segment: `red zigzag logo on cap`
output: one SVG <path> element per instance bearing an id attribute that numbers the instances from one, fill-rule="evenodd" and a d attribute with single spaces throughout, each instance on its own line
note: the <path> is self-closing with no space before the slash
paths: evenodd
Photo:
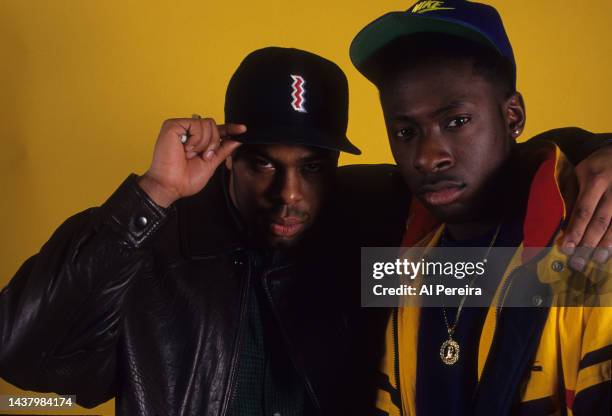
<path id="1" fill-rule="evenodd" d="M 293 81 L 292 86 L 292 93 L 291 95 L 293 99 L 291 103 L 292 106 L 295 111 L 302 112 L 306 113 L 307 111 L 304 106 L 306 100 L 304 96 L 305 92 L 306 92 L 305 87 L 306 82 L 301 75 L 290 75 Z"/>

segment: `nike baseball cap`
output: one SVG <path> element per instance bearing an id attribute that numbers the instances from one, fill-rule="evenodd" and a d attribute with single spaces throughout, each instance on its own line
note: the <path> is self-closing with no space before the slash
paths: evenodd
<path id="1" fill-rule="evenodd" d="M 317 147 L 356 154 L 361 154 L 360 150 L 351 143 L 346 136 L 348 120 L 348 83 L 345 75 L 337 65 L 330 61 L 312 53 L 297 49 L 274 47 L 269 47 L 251 52 L 242 62 L 231 78 L 226 92 L 225 103 L 225 122 L 246 124 L 247 132 L 233 138 L 246 144 L 294 144 Z"/>
<path id="2" fill-rule="evenodd" d="M 511 45 L 503 25 L 502 19 L 496 9 L 491 6 L 479 3 L 462 0 L 455 0 L 437 1 L 423 0 L 417 2 L 407 10 L 388 13 L 376 19 L 360 31 L 353 40 L 350 47 L 350 57 L 353 64 L 362 74 L 366 75 L 365 68 L 381 49 L 398 39 L 410 35 L 422 33 L 438 33 L 467 39 L 481 44 L 494 50 L 511 65 L 514 85 L 516 81 L 516 63 Z"/>

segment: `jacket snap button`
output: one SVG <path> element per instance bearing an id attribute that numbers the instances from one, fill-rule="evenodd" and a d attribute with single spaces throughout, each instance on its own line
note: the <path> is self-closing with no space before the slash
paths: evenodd
<path id="1" fill-rule="evenodd" d="M 136 223 L 138 227 L 143 228 L 148 224 L 148 220 L 145 216 L 141 216 L 137 218 Z"/>
<path id="2" fill-rule="evenodd" d="M 533 297 L 532 300 L 534 306 L 538 306 L 542 305 L 543 301 L 542 297 L 538 295 L 537 295 Z"/>
<path id="3" fill-rule="evenodd" d="M 558 272 L 559 272 L 563 271 L 564 267 L 564 264 L 560 261 L 556 260 L 558 261 L 554 261 L 551 266 L 553 271 Z"/>

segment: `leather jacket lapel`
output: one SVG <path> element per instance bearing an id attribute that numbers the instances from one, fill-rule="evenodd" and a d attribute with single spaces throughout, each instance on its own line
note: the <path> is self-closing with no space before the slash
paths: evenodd
<path id="1" fill-rule="evenodd" d="M 203 190 L 197 194 L 177 201 L 181 250 L 187 258 L 198 258 L 207 257 L 244 247 L 244 227 L 237 211 L 231 202 L 227 188 L 227 171 L 225 167 L 221 166 Z"/>

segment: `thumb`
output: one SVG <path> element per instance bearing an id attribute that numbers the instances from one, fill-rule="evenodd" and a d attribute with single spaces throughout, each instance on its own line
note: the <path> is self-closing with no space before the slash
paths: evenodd
<path id="1" fill-rule="evenodd" d="M 215 152 L 214 156 L 211 161 L 215 166 L 219 166 L 227 157 L 231 155 L 232 152 L 242 145 L 242 143 L 234 140 L 227 139 L 222 141 L 220 146 Z"/>
<path id="2" fill-rule="evenodd" d="M 223 137 L 235 135 L 239 135 L 245 133 L 247 129 L 246 125 L 242 124 L 229 123 L 218 126 L 220 136 Z"/>

